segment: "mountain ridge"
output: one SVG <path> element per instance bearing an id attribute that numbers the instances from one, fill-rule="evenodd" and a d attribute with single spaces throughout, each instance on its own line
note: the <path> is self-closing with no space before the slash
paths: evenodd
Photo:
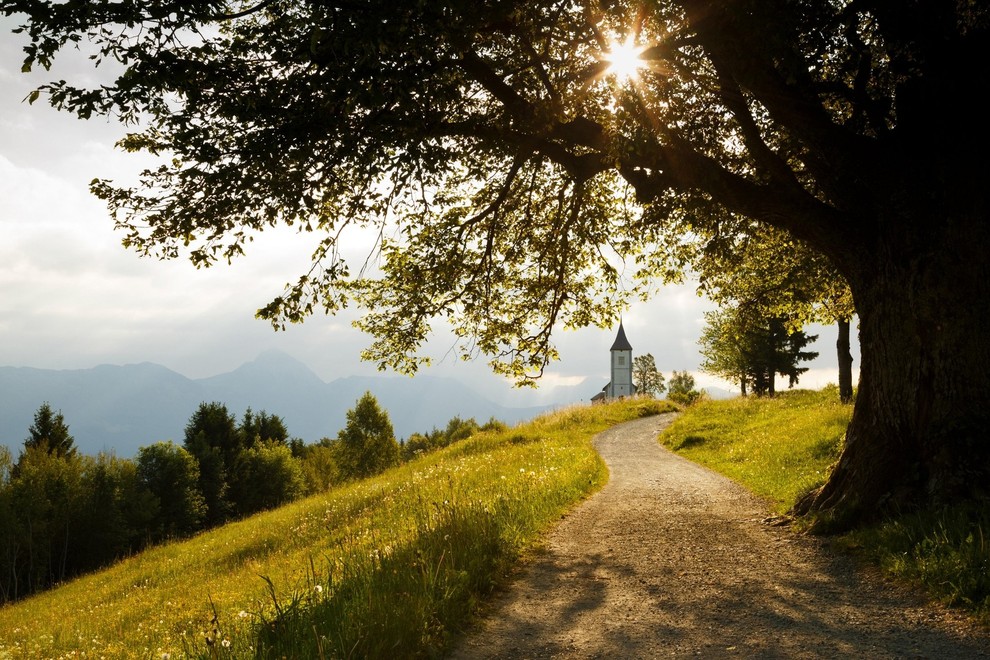
<path id="1" fill-rule="evenodd" d="M 279 351 L 268 351 L 228 372 L 194 380 L 153 362 L 120 365 L 102 364 L 86 369 L 57 370 L 28 367 L 0 367 L 0 442 L 17 456 L 39 406 L 46 401 L 56 410 L 61 411 L 79 450 L 87 455 L 109 450 L 122 457 L 134 456 L 138 448 L 162 440 L 182 441 L 184 427 L 201 402 L 222 402 L 239 419 L 248 407 L 282 417 L 291 435 L 312 444 L 323 437 L 335 437 L 346 422 L 346 412 L 368 390 L 390 414 L 397 438 L 443 426 L 451 417 L 476 418 L 481 424 L 492 416 L 509 424 L 528 419 L 554 406 L 507 407 L 489 400 L 458 380 L 436 376 L 400 377 L 345 376 L 326 382 L 301 361 Z"/>

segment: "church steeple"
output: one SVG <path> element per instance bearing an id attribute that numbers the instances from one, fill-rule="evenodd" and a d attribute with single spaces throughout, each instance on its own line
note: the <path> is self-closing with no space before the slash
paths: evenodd
<path id="1" fill-rule="evenodd" d="M 613 351 L 632 351 L 632 348 L 626 337 L 621 319 L 620 319 L 620 326 L 615 340 L 610 350 Z"/>
<path id="2" fill-rule="evenodd" d="M 632 380 L 632 348 L 626 336 L 623 325 L 620 319 L 620 326 L 615 340 L 611 348 L 610 370 L 611 380 L 606 390 L 608 398 L 618 398 L 632 395 L 636 392 Z"/>

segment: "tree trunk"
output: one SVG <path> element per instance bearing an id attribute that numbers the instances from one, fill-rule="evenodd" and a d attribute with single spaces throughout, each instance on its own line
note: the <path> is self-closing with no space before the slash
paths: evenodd
<path id="1" fill-rule="evenodd" d="M 838 366 L 838 380 L 840 399 L 842 403 L 851 403 L 853 396 L 853 385 L 852 368 L 853 358 L 850 351 L 850 319 L 841 319 L 837 322 L 838 328 L 838 337 L 836 343 Z"/>
<path id="2" fill-rule="evenodd" d="M 847 269 L 859 316 L 862 359 L 859 390 L 843 451 L 826 484 L 797 503 L 795 513 L 814 513 L 820 530 L 844 529 L 892 511 L 987 498 L 990 485 L 990 341 L 986 340 L 990 323 L 990 232 L 979 204 L 971 214 L 922 219 L 902 215 L 899 222 L 888 222 L 890 230 L 873 243 L 869 259 L 858 259 L 860 267 Z"/>

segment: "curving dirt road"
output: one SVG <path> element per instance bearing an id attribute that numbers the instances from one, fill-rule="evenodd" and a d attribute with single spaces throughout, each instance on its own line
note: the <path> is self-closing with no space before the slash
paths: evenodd
<path id="1" fill-rule="evenodd" d="M 901 658 L 990 658 L 990 635 L 956 614 L 929 605 L 904 590 L 857 571 L 845 557 L 832 555 L 820 541 L 760 522 L 768 515 L 765 504 L 731 481 L 660 448 L 655 437 L 673 418 L 668 415 L 626 423 L 597 436 L 595 444 L 612 472 L 607 487 L 569 514 L 549 536 L 547 547 L 497 599 L 476 630 L 453 649 L 452 658 L 602 658 L 709 657 L 813 658 L 838 657 Z"/>

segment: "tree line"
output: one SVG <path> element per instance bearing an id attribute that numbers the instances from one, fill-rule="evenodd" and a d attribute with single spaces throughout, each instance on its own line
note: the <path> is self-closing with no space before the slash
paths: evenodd
<path id="1" fill-rule="evenodd" d="M 16 461 L 8 449 L 0 446 L 0 603 L 20 599 L 86 572 L 96 570 L 153 544 L 176 539 L 313 494 L 347 481 L 371 476 L 419 455 L 467 438 L 479 431 L 504 427 L 494 419 L 481 426 L 473 419 L 452 418 L 445 427 L 397 441 L 388 414 L 368 392 L 347 412 L 346 425 L 336 436 L 311 444 L 290 437 L 282 417 L 247 409 L 239 421 L 221 402 L 202 402 L 186 424 L 182 444 L 164 440 L 141 448 L 133 459 L 119 458 L 109 451 L 90 456 L 79 453 L 63 415 L 46 402 L 39 407 Z"/>

